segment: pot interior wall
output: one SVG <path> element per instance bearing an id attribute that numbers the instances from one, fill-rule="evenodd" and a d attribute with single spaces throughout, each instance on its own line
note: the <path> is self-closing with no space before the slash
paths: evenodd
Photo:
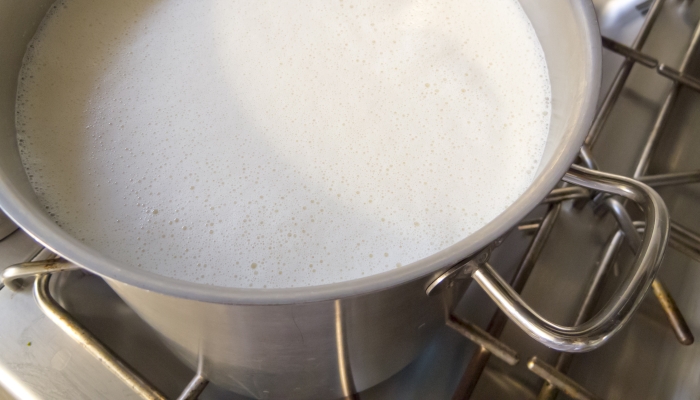
<path id="1" fill-rule="evenodd" d="M 587 124 L 593 111 L 590 105 L 597 97 L 599 71 L 598 56 L 600 44 L 590 39 L 598 36 L 596 24 L 591 22 L 592 6 L 589 0 L 549 1 L 519 0 L 533 25 L 543 47 L 547 61 L 552 89 L 552 116 L 550 130 L 544 156 L 540 164 L 537 177 L 529 194 L 529 201 L 514 204 L 503 214 L 511 212 L 509 217 L 482 230 L 485 237 L 479 240 L 485 243 L 503 233 L 503 220 L 515 221 L 525 213 L 523 205 L 533 206 L 564 172 L 575 155 L 585 133 L 581 126 Z M 27 0 L 23 1 L 0 1 L 0 53 L 3 59 L 0 68 L 0 204 L 6 213 L 44 244 L 50 244 L 59 254 L 68 255 L 61 249 L 73 249 L 75 254 L 87 254 L 91 250 L 65 234 L 51 219 L 38 202 L 22 166 L 17 145 L 14 119 L 17 78 L 26 47 L 51 4 L 52 0 Z M 83 258 L 81 264 L 89 268 L 93 265 L 105 265 L 110 264 L 94 252 Z M 133 270 L 130 266 L 109 267 L 122 271 Z M 101 274 L 110 276 L 108 270 L 96 270 Z"/>

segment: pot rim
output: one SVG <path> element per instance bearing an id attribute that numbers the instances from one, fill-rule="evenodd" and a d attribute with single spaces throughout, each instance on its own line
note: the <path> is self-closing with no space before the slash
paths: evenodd
<path id="1" fill-rule="evenodd" d="M 584 95 L 576 101 L 581 112 L 571 124 L 574 128 L 564 134 L 564 141 L 569 144 L 557 152 L 550 162 L 550 167 L 542 172 L 519 198 L 497 217 L 482 228 L 460 241 L 430 256 L 397 269 L 353 280 L 322 285 L 290 288 L 236 288 L 210 285 L 179 280 L 167 277 L 126 265 L 105 257 L 76 239 L 67 235 L 44 214 L 33 210 L 27 205 L 27 201 L 15 192 L 10 181 L 0 174 L 0 206 L 11 219 L 35 240 L 66 259 L 104 278 L 111 283 L 120 283 L 171 296 L 200 301 L 227 304 L 272 305 L 332 300 L 378 291 L 428 276 L 456 264 L 483 249 L 509 230 L 538 205 L 541 201 L 560 180 L 576 157 L 593 119 L 600 87 L 602 51 L 598 24 L 592 3 L 587 0 L 571 2 L 581 28 L 582 39 L 585 43 L 586 79 L 581 82 Z"/>

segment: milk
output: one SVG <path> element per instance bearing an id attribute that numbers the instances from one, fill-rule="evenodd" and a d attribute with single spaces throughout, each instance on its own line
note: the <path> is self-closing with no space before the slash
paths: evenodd
<path id="1" fill-rule="evenodd" d="M 543 52 L 525 13 L 516 0 L 370 1 L 339 0 L 231 1 L 126 0 L 117 2 L 67 0 L 58 2 L 43 23 L 28 49 L 19 79 L 16 120 L 20 150 L 28 176 L 40 200 L 57 223 L 70 234 L 118 262 L 177 279 L 220 286 L 266 288 L 311 286 L 356 279 L 406 266 L 466 238 L 505 210 L 529 187 L 541 158 L 549 128 L 550 88 Z"/>

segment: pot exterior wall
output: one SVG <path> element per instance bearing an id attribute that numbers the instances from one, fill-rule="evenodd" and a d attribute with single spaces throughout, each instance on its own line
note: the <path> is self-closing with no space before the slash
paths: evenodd
<path id="1" fill-rule="evenodd" d="M 353 390 L 362 390 L 385 379 L 410 362 L 444 320 L 446 297 L 426 297 L 424 290 L 436 270 L 447 268 L 485 247 L 508 230 L 538 203 L 560 179 L 578 152 L 592 120 L 600 82 L 600 38 L 591 0 L 566 0 L 560 1 L 518 0 L 531 21 L 545 52 L 552 88 L 552 106 L 550 132 L 536 178 L 529 189 L 510 207 L 482 229 L 464 240 L 425 259 L 398 270 L 389 278 L 379 275 L 345 283 L 328 298 L 355 293 L 366 294 L 334 300 L 309 302 L 304 295 L 287 305 L 269 305 L 276 300 L 271 295 L 268 303 L 255 296 L 257 305 L 223 304 L 227 302 L 251 303 L 244 292 L 168 280 L 107 259 L 70 236 L 57 226 L 38 201 L 27 179 L 18 153 L 14 119 L 17 78 L 26 46 L 53 0 L 25 0 L 21 1 L 0 1 L 0 83 L 0 207 L 25 231 L 63 257 L 107 279 L 112 287 L 194 368 L 199 352 L 203 355 L 205 375 L 214 383 L 258 398 L 326 398 L 341 397 Z M 209 299 L 220 303 L 183 299 Z M 450 291 L 458 294 L 457 285 Z"/>
<path id="2" fill-rule="evenodd" d="M 425 295 L 425 288 L 432 278 L 427 277 L 381 291 L 344 299 L 298 304 L 276 305 L 237 305 L 202 302 L 163 295 L 107 279 L 112 288 L 148 323 L 165 338 L 166 343 L 195 370 L 200 351 L 203 357 L 203 370 L 208 379 L 218 385 L 244 395 L 266 399 L 306 399 L 339 398 L 372 386 L 386 379 L 410 363 L 425 346 L 433 334 L 444 324 L 447 305 L 466 288 L 460 284 L 434 297 Z"/>

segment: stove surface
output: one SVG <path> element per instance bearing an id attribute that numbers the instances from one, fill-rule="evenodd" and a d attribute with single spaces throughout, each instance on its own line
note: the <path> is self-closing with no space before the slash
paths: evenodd
<path id="1" fill-rule="evenodd" d="M 4 288 L 0 292 L 0 385 L 18 398 L 60 399 L 140 398 L 98 361 L 45 316 L 37 306 L 29 289 L 16 293 Z M 596 394 L 611 399 L 700 398 L 700 345 L 682 346 L 676 340 L 658 304 L 649 296 L 627 327 L 601 349 L 575 356 L 568 375 Z M 78 271 L 58 273 L 52 280 L 52 292 L 62 306 L 104 343 L 170 398 L 176 398 L 194 374 L 161 343 L 156 333 L 133 313 L 99 277 Z M 615 227 L 610 216 L 597 216 L 589 206 L 578 208 L 570 201 L 563 203 L 561 214 L 522 294 L 524 299 L 545 317 L 561 324 L 572 324 L 603 246 Z M 602 170 L 630 176 L 671 83 L 654 72 L 636 65 L 592 152 Z M 392 378 L 356 396 L 360 399 L 450 399 L 477 346 L 445 326 L 418 359 Z M 700 94 L 683 88 L 650 167 L 649 173 L 700 170 L 700 160 L 691 149 L 700 149 L 700 137 L 694 133 L 700 124 Z M 678 66 L 700 15 L 700 2 L 667 0 L 643 50 L 671 66 Z M 695 333 L 700 335 L 700 264 L 669 248 L 660 275 Z M 524 361 L 514 368 L 492 357 L 471 398 L 535 398 L 543 381 L 527 369 Z M 651 1 L 603 0 L 595 2 L 603 35 L 623 43 L 631 43 L 641 26 Z M 674 219 L 700 231 L 700 184 L 659 188 Z M 505 279 L 511 276 L 528 248 L 531 234 L 514 229 L 490 259 Z M 42 248 L 19 229 L 0 240 L 0 267 L 27 261 Z M 454 313 L 484 327 L 497 308 L 476 285 L 472 285 Z M 520 353 L 522 360 L 535 356 L 554 365 L 558 353 L 537 343 L 509 322 L 500 338 Z M 623 58 L 605 49 L 603 88 L 609 87 Z M 210 384 L 199 399 L 244 399 Z M 629 265 L 630 251 L 622 249 L 614 269 L 624 269 Z M 15 228 L 0 215 L 0 238 Z M 619 281 L 610 278 L 603 289 L 609 294 Z M 530 218 L 542 217 L 546 208 L 535 209 Z M 700 72 L 695 63 L 689 73 Z"/>

